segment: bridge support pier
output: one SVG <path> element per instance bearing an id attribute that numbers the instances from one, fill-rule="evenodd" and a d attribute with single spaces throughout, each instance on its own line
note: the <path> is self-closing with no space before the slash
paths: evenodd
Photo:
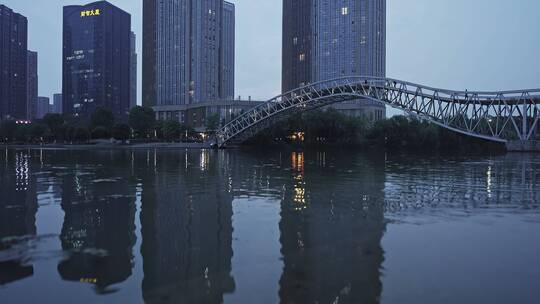
<path id="1" fill-rule="evenodd" d="M 506 147 L 508 151 L 513 152 L 540 152 L 540 141 L 528 140 L 516 140 L 514 141 L 509 141 L 506 143 Z"/>

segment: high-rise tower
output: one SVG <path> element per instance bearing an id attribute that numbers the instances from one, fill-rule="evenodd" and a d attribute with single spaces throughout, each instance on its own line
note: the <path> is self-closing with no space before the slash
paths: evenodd
<path id="1" fill-rule="evenodd" d="M 143 0 L 143 105 L 148 106 L 177 105 L 184 105 L 212 101 L 234 96 L 234 5 L 220 0 Z"/>
<path id="2" fill-rule="evenodd" d="M 28 22 L 26 17 L 14 12 L 9 8 L 0 4 L 0 120 L 5 119 L 17 119 L 21 120 L 27 118 L 27 58 Z"/>
<path id="3" fill-rule="evenodd" d="M 27 116 L 27 120 L 34 120 L 37 115 L 38 91 L 38 52 L 28 51 L 27 56 Z"/>
<path id="4" fill-rule="evenodd" d="M 369 76 L 384 77 L 386 61 L 386 0 L 346 0 L 342 1 L 328 0 L 283 0 L 283 46 L 282 89 L 284 93 L 307 84 L 347 76 Z M 379 112 L 374 113 L 373 118 L 378 118 L 385 108 L 367 100 L 348 102 L 357 106 L 346 106 L 345 113 L 356 115 L 362 112 L 361 107 L 366 106 L 379 108 Z M 342 105 L 335 105 L 339 109 Z"/>
<path id="5" fill-rule="evenodd" d="M 136 107 L 137 103 L 137 68 L 138 64 L 136 46 L 136 34 L 133 32 L 131 32 L 130 47 L 131 51 L 131 55 L 130 88 L 130 108 Z"/>
<path id="6" fill-rule="evenodd" d="M 131 79 L 131 15 L 106 1 L 100 1 L 82 6 L 64 6 L 63 41 L 63 112 L 85 119 L 89 118 L 98 107 L 109 108 L 119 120 L 125 120 L 130 106 Z"/>
<path id="7" fill-rule="evenodd" d="M 225 99 L 234 99 L 235 73 L 235 8 L 234 4 L 225 1 L 223 5 L 222 28 L 221 62 L 220 94 L 220 98 Z"/>

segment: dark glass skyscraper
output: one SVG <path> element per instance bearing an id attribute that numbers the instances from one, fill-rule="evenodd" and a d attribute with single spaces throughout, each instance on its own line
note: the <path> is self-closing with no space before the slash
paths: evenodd
<path id="1" fill-rule="evenodd" d="M 348 76 L 369 76 L 384 77 L 386 62 L 386 0 L 347 0 L 343 1 L 325 0 L 283 0 L 283 44 L 282 91 L 286 92 L 310 83 Z M 366 105 L 370 107 L 377 107 L 378 105 L 368 101 L 361 101 L 360 105 Z M 381 104 L 380 109 L 385 109 Z M 374 114 L 381 114 L 380 111 Z"/>
<path id="2" fill-rule="evenodd" d="M 138 59 L 137 61 L 136 42 L 136 34 L 133 32 L 131 32 L 130 46 L 131 50 L 131 63 L 130 86 L 131 91 L 130 102 L 130 108 L 136 107 L 137 103 L 137 65 Z"/>
<path id="3" fill-rule="evenodd" d="M 0 119 L 26 119 L 27 115 L 27 42 L 28 33 L 27 30 L 28 25 L 27 18 L 17 13 L 15 13 L 9 8 L 0 4 Z"/>
<path id="4" fill-rule="evenodd" d="M 220 0 L 143 0 L 143 105 L 148 106 L 173 105 L 182 105 L 212 101 L 229 97 L 234 95 L 234 5 Z"/>
<path id="5" fill-rule="evenodd" d="M 313 34 L 311 13 L 312 3 L 315 0 L 283 0 L 283 7 L 282 62 L 282 91 L 286 92 L 312 82 L 313 77 L 312 72 L 313 63 L 311 59 Z"/>
<path id="6" fill-rule="evenodd" d="M 37 110 L 38 88 L 38 52 L 28 51 L 27 56 L 27 119 L 32 120 L 36 118 Z"/>
<path id="7" fill-rule="evenodd" d="M 63 14 L 63 87 L 62 92 L 64 113 L 87 119 L 99 107 L 109 108 L 119 120 L 125 120 L 130 107 L 131 77 L 131 15 L 105 1 L 99 1 L 83 6 L 65 6 Z"/>

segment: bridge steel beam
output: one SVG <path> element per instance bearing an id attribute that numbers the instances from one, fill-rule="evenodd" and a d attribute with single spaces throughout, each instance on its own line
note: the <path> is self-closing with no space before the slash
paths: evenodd
<path id="1" fill-rule="evenodd" d="M 539 126 L 540 104 L 540 89 L 492 92 L 453 91 L 435 88 L 389 78 L 365 77 L 346 77 L 314 83 L 278 96 L 244 113 L 220 129 L 217 134 L 218 147 L 239 144 L 290 115 L 349 100 L 367 99 L 382 103 L 443 127 L 466 135 L 502 143 L 515 140 L 526 141 L 533 139 Z"/>

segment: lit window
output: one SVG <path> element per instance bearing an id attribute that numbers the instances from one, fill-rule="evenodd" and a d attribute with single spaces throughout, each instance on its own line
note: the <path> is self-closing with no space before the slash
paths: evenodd
<path id="1" fill-rule="evenodd" d="M 299 60 L 302 61 L 306 60 L 305 59 L 305 54 L 303 53 L 302 52 L 299 56 Z"/>
<path id="2" fill-rule="evenodd" d="M 343 7 L 341 10 L 342 15 L 348 15 L 348 7 Z"/>

